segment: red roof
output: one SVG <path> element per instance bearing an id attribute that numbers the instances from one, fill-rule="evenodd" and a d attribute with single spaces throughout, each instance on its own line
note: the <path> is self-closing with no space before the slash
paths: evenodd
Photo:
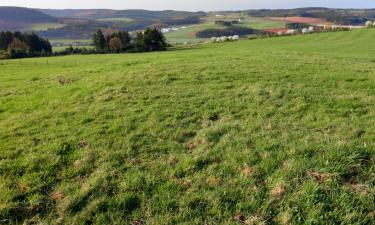
<path id="1" fill-rule="evenodd" d="M 275 33 L 276 34 L 280 32 L 285 33 L 289 30 L 291 29 L 285 28 L 275 28 L 273 29 L 264 29 L 263 31 L 271 33 Z"/>

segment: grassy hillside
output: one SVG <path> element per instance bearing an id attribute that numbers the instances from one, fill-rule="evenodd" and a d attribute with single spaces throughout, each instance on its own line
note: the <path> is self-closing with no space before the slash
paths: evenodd
<path id="1" fill-rule="evenodd" d="M 350 32 L 330 33 L 205 45 L 166 52 L 142 54 L 74 56 L 6 61 L 0 61 L 0 207 L 0 221 L 8 223 L 88 224 L 371 224 L 375 219 L 375 41 L 375 30 L 360 30 Z"/>

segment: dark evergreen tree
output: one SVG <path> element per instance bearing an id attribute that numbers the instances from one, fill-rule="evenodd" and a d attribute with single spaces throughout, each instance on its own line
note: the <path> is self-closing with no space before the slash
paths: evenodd
<path id="1" fill-rule="evenodd" d="M 95 34 L 94 32 L 93 39 L 93 43 L 95 47 L 98 51 L 105 51 L 106 49 L 106 43 L 109 43 L 106 40 L 106 39 L 104 35 L 101 30 L 98 30 Z"/>
<path id="2" fill-rule="evenodd" d="M 130 47 L 131 39 L 130 34 L 126 31 L 124 31 L 120 32 L 122 31 L 118 32 L 117 36 L 121 41 L 123 48 L 123 50 L 125 50 Z"/>
<path id="3" fill-rule="evenodd" d="M 0 50 L 7 50 L 9 45 L 13 40 L 14 36 L 12 32 L 6 31 L 8 32 L 1 32 L 0 35 Z"/>
<path id="4" fill-rule="evenodd" d="M 13 32 L 0 32 L 0 50 L 4 52 L 8 52 L 8 58 L 20 58 L 34 56 L 46 56 L 52 54 L 52 47 L 48 40 L 43 39 L 34 33 L 30 34 L 18 32 L 11 33 Z"/>
<path id="5" fill-rule="evenodd" d="M 144 33 L 142 32 L 138 32 L 137 31 L 136 36 L 134 40 L 134 46 L 137 51 L 142 51 L 146 50 L 144 48 Z"/>
<path id="6" fill-rule="evenodd" d="M 159 30 L 155 28 L 151 29 L 146 29 L 143 36 L 143 41 L 144 49 L 147 51 L 160 51 L 165 50 L 167 45 L 166 42 L 165 38 L 162 32 Z"/>

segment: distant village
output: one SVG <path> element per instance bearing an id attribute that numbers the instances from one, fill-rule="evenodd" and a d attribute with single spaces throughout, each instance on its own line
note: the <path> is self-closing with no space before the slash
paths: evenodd
<path id="1" fill-rule="evenodd" d="M 163 33 L 167 33 L 175 31 L 177 31 L 188 28 L 189 27 L 183 26 L 181 27 L 176 27 L 162 28 L 161 31 Z"/>

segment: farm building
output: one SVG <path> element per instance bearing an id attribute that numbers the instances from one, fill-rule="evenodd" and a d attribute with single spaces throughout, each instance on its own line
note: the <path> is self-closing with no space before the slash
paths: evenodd
<path id="1" fill-rule="evenodd" d="M 280 35 L 286 34 L 290 29 L 288 28 L 276 28 L 272 29 L 265 29 L 262 31 L 269 33 Z"/>
<path id="2" fill-rule="evenodd" d="M 326 23 L 328 24 L 320 24 L 316 26 L 320 29 L 327 30 L 341 29 L 341 28 L 353 30 L 351 29 L 360 29 L 365 28 L 365 26 L 351 25 L 338 25 L 332 24 Z"/>

